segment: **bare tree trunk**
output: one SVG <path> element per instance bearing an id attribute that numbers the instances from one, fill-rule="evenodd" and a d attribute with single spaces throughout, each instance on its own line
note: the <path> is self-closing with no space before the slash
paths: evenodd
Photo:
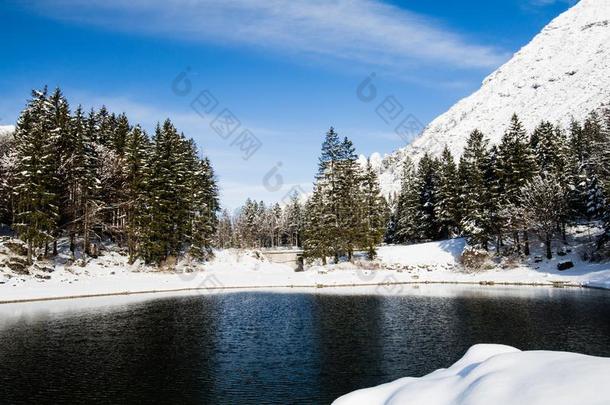
<path id="1" fill-rule="evenodd" d="M 27 262 L 30 266 L 32 263 L 33 249 L 33 245 L 31 240 L 28 240 L 27 258 Z"/>
<path id="2" fill-rule="evenodd" d="M 527 231 L 524 231 L 524 254 L 529 257 L 530 253 L 529 236 Z"/>
<path id="3" fill-rule="evenodd" d="M 70 249 L 72 256 L 73 260 L 75 256 L 75 236 L 73 232 L 71 232 L 70 235 Z"/>
<path id="4" fill-rule="evenodd" d="M 545 243 L 546 247 L 546 256 L 548 260 L 552 259 L 551 237 L 551 234 L 547 232 L 546 235 L 546 239 Z"/>
<path id="5" fill-rule="evenodd" d="M 85 207 L 83 217 L 83 229 L 84 249 L 83 249 L 86 254 L 90 256 L 91 255 L 90 246 L 90 241 L 89 232 L 90 234 L 89 226 L 90 228 L 89 219 L 89 207 L 88 203 L 85 203 Z"/>

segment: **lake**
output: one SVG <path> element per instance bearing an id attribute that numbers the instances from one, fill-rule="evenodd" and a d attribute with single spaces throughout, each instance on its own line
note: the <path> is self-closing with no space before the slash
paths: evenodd
<path id="1" fill-rule="evenodd" d="M 291 294 L 247 292 L 213 295 L 196 295 L 122 300 L 83 300 L 7 305 L 0 307 L 0 403 L 48 403 L 281 404 L 325 404 L 350 391 L 391 381 L 404 376 L 419 376 L 452 364 L 472 345 L 478 343 L 502 343 L 526 350 L 563 350 L 610 357 L 610 291 L 576 289 L 423 286 L 405 288 L 390 295 L 381 295 L 355 290 L 356 294 L 302 293 Z"/>

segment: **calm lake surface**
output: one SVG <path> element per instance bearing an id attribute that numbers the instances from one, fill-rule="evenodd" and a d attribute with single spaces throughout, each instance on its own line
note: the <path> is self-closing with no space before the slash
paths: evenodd
<path id="1" fill-rule="evenodd" d="M 525 349 L 563 350 L 610 357 L 610 291 L 526 288 L 524 289 L 426 286 L 421 288 L 405 288 L 398 296 L 359 295 L 242 293 L 174 297 L 124 303 L 111 301 L 96 306 L 85 300 L 3 306 L 0 310 L 0 404 L 37 403 L 289 404 L 327 404 L 344 393 L 407 376 L 419 376 L 452 364 L 472 345 L 478 343 L 502 343 Z"/>

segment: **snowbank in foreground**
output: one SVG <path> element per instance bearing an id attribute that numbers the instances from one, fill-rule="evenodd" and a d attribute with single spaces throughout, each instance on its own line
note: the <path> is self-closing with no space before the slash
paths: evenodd
<path id="1" fill-rule="evenodd" d="M 420 378 L 405 378 L 373 388 L 365 389 L 348 394 L 336 400 L 333 405 L 396 405 L 400 404 L 453 405 L 467 404 L 471 405 L 506 404 L 535 405 L 539 404 L 570 405 L 576 404 L 585 405 L 610 404 L 610 358 L 602 358 L 564 352 L 536 351 L 523 352 L 509 346 L 497 345 L 476 345 L 469 349 L 465 356 L 448 369 L 442 369 Z"/>

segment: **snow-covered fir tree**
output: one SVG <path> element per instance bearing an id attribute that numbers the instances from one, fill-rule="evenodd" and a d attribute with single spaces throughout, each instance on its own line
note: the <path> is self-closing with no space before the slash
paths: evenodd
<path id="1" fill-rule="evenodd" d="M 498 178 L 500 192 L 507 204 L 519 204 L 519 200 L 520 190 L 534 177 L 538 170 L 534 153 L 531 146 L 530 140 L 517 115 L 513 115 L 510 125 L 503 138 L 498 150 L 498 154 L 496 170 L 496 174 Z M 528 233 L 526 229 L 516 229 L 513 233 L 514 239 L 514 243 L 519 253 L 520 249 L 519 233 L 523 233 L 523 250 L 526 255 L 529 255 Z"/>
<path id="2" fill-rule="evenodd" d="M 66 160 L 66 170 L 67 174 L 66 185 L 68 192 L 68 199 L 67 204 L 70 208 L 70 220 L 69 224 L 70 244 L 73 255 L 76 247 L 75 237 L 80 236 L 83 241 L 83 251 L 90 254 L 90 234 L 100 205 L 96 200 L 99 189 L 97 174 L 97 157 L 95 147 L 89 136 L 87 128 L 87 120 L 80 105 L 75 112 L 72 122 L 70 134 L 70 145 L 69 154 Z"/>
<path id="3" fill-rule="evenodd" d="M 407 157 L 403 163 L 401 182 L 401 187 L 394 216 L 395 227 L 394 236 L 392 241 L 398 243 L 407 243 L 416 241 L 419 237 L 418 215 L 420 203 L 419 190 L 419 183 L 415 171 L 414 165 L 411 159 Z"/>
<path id="4" fill-rule="evenodd" d="M 419 191 L 419 197 L 418 218 L 417 216 L 419 240 L 435 240 L 439 237 L 441 225 L 437 215 L 437 211 L 438 195 L 440 186 L 439 171 L 440 167 L 438 160 L 425 153 L 419 163 L 417 172 Z"/>
<path id="5" fill-rule="evenodd" d="M 350 261 L 356 250 L 370 247 L 371 237 L 382 238 L 383 231 L 372 230 L 371 226 L 376 226 L 375 218 L 369 218 L 369 205 L 373 203 L 374 185 L 366 182 L 378 183 L 376 176 L 367 178 L 358 163 L 353 144 L 346 136 L 341 142 L 337 134 L 331 126 L 323 143 L 318 172 L 313 193 L 306 207 L 304 238 L 305 257 L 325 260 L 327 255 L 333 256 L 336 263 L 344 255 Z M 385 212 L 385 207 L 380 207 L 381 213 Z"/>
<path id="6" fill-rule="evenodd" d="M 470 134 L 459 164 L 458 174 L 460 181 L 459 198 L 461 222 L 460 226 L 471 241 L 473 245 L 487 249 L 492 236 L 489 208 L 490 186 L 486 181 L 489 163 L 488 142 L 480 131 L 476 130 Z"/>
<path id="7" fill-rule="evenodd" d="M 37 249 L 44 249 L 44 254 L 56 252 L 56 242 L 61 237 L 68 237 L 73 256 L 79 247 L 86 254 L 97 255 L 104 240 L 114 241 L 122 248 L 126 240 L 131 262 L 140 256 L 149 262 L 159 263 L 170 255 L 176 256 L 188 251 L 209 252 L 216 229 L 216 214 L 219 208 L 218 189 L 211 164 L 207 158 L 199 158 L 194 143 L 178 133 L 169 120 L 159 127 L 153 144 L 139 126 L 131 127 L 126 114 L 115 115 L 103 107 L 98 111 L 92 110 L 86 115 L 80 105 L 72 114 L 67 100 L 58 88 L 50 94 L 45 90 L 32 92 L 32 97 L 20 116 L 15 134 L 9 139 L 10 151 L 0 147 L 1 188 L 5 197 L 0 200 L 0 220 L 10 225 L 28 245 L 28 262 L 32 261 Z"/>
<path id="8" fill-rule="evenodd" d="M 138 248 L 142 242 L 147 211 L 146 200 L 148 187 L 150 150 L 150 141 L 144 130 L 137 124 L 128 134 L 125 144 L 124 158 L 125 170 L 125 190 L 124 188 L 126 223 L 127 245 L 130 262 L 134 261 L 138 255 Z"/>
<path id="9" fill-rule="evenodd" d="M 459 196 L 458 189 L 459 182 L 457 168 L 453 156 L 447 147 L 445 147 L 441 156 L 438 177 L 438 188 L 436 198 L 437 200 L 434 208 L 436 217 L 440 228 L 440 237 L 446 239 L 455 236 L 459 234 L 458 223 L 459 223 L 458 208 L 458 200 Z"/>
<path id="10" fill-rule="evenodd" d="M 332 218 L 328 213 L 330 204 L 324 200 L 323 195 L 318 186 L 314 186 L 313 192 L 305 205 L 303 239 L 303 247 L 304 251 L 303 255 L 305 259 L 320 259 L 323 265 L 327 263 L 327 259 L 332 253 L 333 244 L 329 243 L 330 229 L 327 225 Z"/>
<path id="11" fill-rule="evenodd" d="M 14 226 L 20 238 L 26 242 L 28 247 L 27 263 L 32 263 L 32 257 L 36 248 L 42 246 L 46 248 L 56 235 L 56 231 L 59 218 L 59 196 L 57 192 L 58 179 L 54 132 L 56 128 L 51 114 L 52 106 L 47 97 L 47 89 L 41 91 L 34 91 L 30 100 L 18 120 L 15 133 L 15 147 L 17 163 L 15 168 L 16 178 L 14 191 L 16 198 Z"/>
<path id="12" fill-rule="evenodd" d="M 364 174 L 362 178 L 362 199 L 361 206 L 363 209 L 363 223 L 361 227 L 362 231 L 361 237 L 364 239 L 359 244 L 365 247 L 370 260 L 376 256 L 376 247 L 382 242 L 384 234 L 386 230 L 388 221 L 387 214 L 387 201 L 382 197 L 377 175 L 372 166 L 370 160 L 367 160 Z"/>
<path id="13" fill-rule="evenodd" d="M 288 204 L 285 208 L 285 212 L 284 216 L 285 222 L 285 229 L 288 245 L 293 246 L 301 246 L 302 241 L 303 221 L 303 209 L 297 192 L 295 191 L 291 196 Z"/>

